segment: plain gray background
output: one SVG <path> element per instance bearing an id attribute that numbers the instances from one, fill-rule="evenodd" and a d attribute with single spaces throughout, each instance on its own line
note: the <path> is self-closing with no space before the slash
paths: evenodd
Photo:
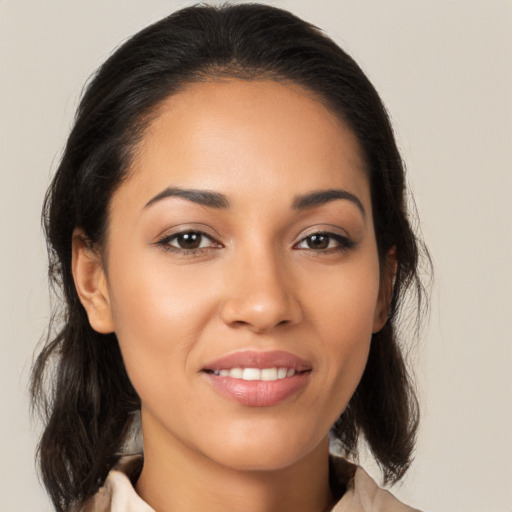
<path id="1" fill-rule="evenodd" d="M 512 317 L 512 180 L 512 2 L 504 0 L 286 0 L 266 2 L 289 9 L 322 28 L 361 63 L 391 112 L 422 222 L 422 229 L 433 256 L 436 272 L 430 327 L 421 340 L 415 356 L 423 415 L 416 460 L 405 482 L 392 491 L 405 501 L 422 509 L 443 512 L 512 512 L 512 378 L 510 321 Z M 0 0 L 0 188 L 1 300 L 0 390 L 1 394 L 0 437 L 2 460 L 0 472 L 0 511 L 26 512 L 51 510 L 38 483 L 33 462 L 38 424 L 29 424 L 27 382 L 33 351 L 47 323 L 49 313 L 44 249 L 39 218 L 42 197 L 58 161 L 84 81 L 120 42 L 147 24 L 191 2 L 155 0 Z"/>

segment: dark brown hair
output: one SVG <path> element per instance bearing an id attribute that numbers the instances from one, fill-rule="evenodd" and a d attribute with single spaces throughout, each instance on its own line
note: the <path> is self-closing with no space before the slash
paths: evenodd
<path id="1" fill-rule="evenodd" d="M 85 89 L 61 162 L 45 198 L 43 220 L 49 251 L 49 277 L 55 291 L 61 292 L 61 310 L 55 313 L 45 344 L 34 365 L 31 386 L 33 402 L 42 412 L 46 424 L 38 450 L 41 474 L 57 511 L 64 511 L 82 502 L 95 493 L 118 458 L 131 420 L 131 413 L 140 407 L 140 401 L 126 373 L 115 334 L 103 335 L 92 330 L 75 289 L 71 271 L 71 243 L 74 227 L 81 227 L 93 245 L 105 242 L 109 201 L 126 174 L 130 160 L 149 120 L 165 98 L 193 82 L 234 77 L 246 80 L 262 78 L 296 83 L 311 91 L 350 126 L 363 150 L 370 182 L 376 238 L 382 266 L 389 248 L 396 246 L 398 265 L 388 322 L 382 330 L 373 336 L 368 362 L 361 381 L 348 406 L 331 430 L 345 454 L 356 455 L 360 438 L 364 438 L 383 471 L 385 480 L 398 481 L 410 464 L 418 421 L 418 407 L 394 327 L 407 290 L 416 296 L 415 310 L 419 313 L 423 294 L 418 268 L 421 245 L 410 226 L 406 205 L 405 172 L 386 112 L 373 86 L 353 59 L 316 28 L 284 10 L 257 4 L 199 6 L 183 9 L 141 31 L 120 47 L 100 68 Z"/>

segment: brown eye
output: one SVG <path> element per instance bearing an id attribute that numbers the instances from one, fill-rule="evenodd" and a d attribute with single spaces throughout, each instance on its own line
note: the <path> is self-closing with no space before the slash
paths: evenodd
<path id="1" fill-rule="evenodd" d="M 354 246 L 354 242 L 347 237 L 332 233 L 325 232 L 327 233 L 315 233 L 308 236 L 301 240 L 296 246 L 297 249 L 304 249 L 313 251 L 324 252 L 343 251 L 349 249 Z"/>
<path id="2" fill-rule="evenodd" d="M 204 237 L 203 233 L 195 232 L 185 232 L 187 233 L 182 233 L 175 236 L 174 241 L 173 239 L 174 244 L 170 244 L 186 250 L 191 250 L 195 249 L 200 248 Z"/>
<path id="3" fill-rule="evenodd" d="M 320 234 L 316 234 L 310 236 L 305 239 L 307 244 L 308 248 L 315 250 L 321 250 L 329 248 L 330 238 L 328 235 Z"/>
<path id="4" fill-rule="evenodd" d="M 220 247 L 220 244 L 204 233 L 200 231 L 185 231 L 167 236 L 157 242 L 157 244 L 170 250 L 185 253 L 189 251 L 194 251 L 200 249 L 204 249 Z"/>

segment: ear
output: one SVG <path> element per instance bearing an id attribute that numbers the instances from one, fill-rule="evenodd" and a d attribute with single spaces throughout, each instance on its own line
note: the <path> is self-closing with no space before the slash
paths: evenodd
<path id="1" fill-rule="evenodd" d="M 386 323 L 388 319 L 397 271 L 397 265 L 396 246 L 392 246 L 386 255 L 381 271 L 379 294 L 375 311 L 372 332 L 376 333 L 382 329 Z"/>
<path id="2" fill-rule="evenodd" d="M 76 290 L 80 300 L 87 313 L 90 325 L 96 331 L 100 333 L 107 334 L 114 331 L 114 325 L 112 317 L 107 281 L 101 256 L 91 245 L 89 240 L 81 228 L 76 228 L 73 233 L 72 240 L 72 272 Z"/>

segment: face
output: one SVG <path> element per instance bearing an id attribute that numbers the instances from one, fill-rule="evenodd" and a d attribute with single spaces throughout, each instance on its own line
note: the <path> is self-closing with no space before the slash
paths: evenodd
<path id="1" fill-rule="evenodd" d="M 115 330 L 130 378 L 141 399 L 145 443 L 184 447 L 221 465 L 239 469 L 271 469 L 291 465 L 327 442 L 328 432 L 348 402 L 358 384 L 366 362 L 372 333 L 383 327 L 387 303 L 380 289 L 380 276 L 368 180 L 358 145 L 349 129 L 309 93 L 295 85 L 264 82 L 231 81 L 195 84 L 165 101 L 145 135 L 128 175 L 111 200 L 108 237 L 102 268 L 96 272 L 97 293 L 103 297 L 103 306 L 93 307 L 83 299 L 93 327 L 104 332 Z"/>

